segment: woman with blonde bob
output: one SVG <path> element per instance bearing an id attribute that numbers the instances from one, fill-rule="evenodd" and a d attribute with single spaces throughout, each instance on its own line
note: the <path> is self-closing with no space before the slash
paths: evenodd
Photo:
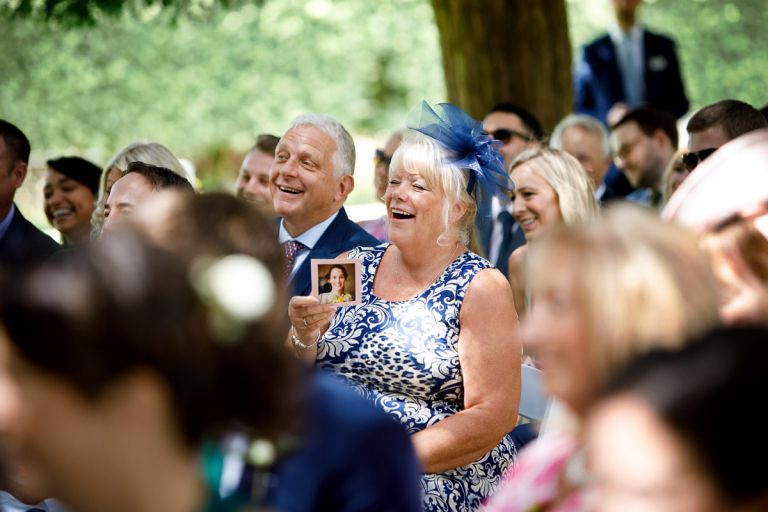
<path id="1" fill-rule="evenodd" d="M 561 224 L 571 224 L 587 220 L 598 214 L 599 207 L 595 198 L 592 181 L 588 173 L 574 157 L 564 151 L 548 148 L 537 148 L 524 151 L 510 164 L 509 173 L 515 187 L 514 191 L 510 194 L 513 205 L 513 216 L 524 233 L 529 243 L 535 240 L 552 227 Z M 511 254 L 509 260 L 509 279 L 515 295 L 515 305 L 518 312 L 522 314 L 525 310 L 526 289 L 523 276 L 527 246 L 522 246 Z"/>
<path id="2" fill-rule="evenodd" d="M 620 205 L 608 209 L 604 215 L 587 223 L 557 227 L 531 247 L 528 275 L 534 300 L 522 327 L 523 342 L 542 370 L 547 392 L 566 409 L 562 417 L 545 424 L 542 435 L 522 452 L 518 470 L 507 475 L 507 481 L 488 507 L 489 511 L 555 510 L 560 511 L 585 510 L 581 490 L 585 475 L 579 425 L 595 401 L 601 385 L 634 357 L 655 348 L 675 348 L 719 323 L 717 286 L 706 255 L 700 250 L 694 237 L 682 228 L 663 222 L 651 213 L 631 205 Z"/>
<path id="3" fill-rule="evenodd" d="M 475 510 L 500 482 L 503 471 L 510 466 L 516 452 L 509 433 L 515 424 L 520 393 L 520 346 L 511 291 L 505 277 L 471 249 L 475 211 L 490 211 L 490 201 L 502 182 L 508 182 L 499 151 L 477 122 L 452 105 L 441 104 L 437 113 L 425 104 L 422 114 L 431 121 L 413 129 L 393 155 L 385 198 L 391 243 L 369 248 L 357 247 L 344 256 L 362 260 L 361 305 L 337 308 L 319 303 L 316 297 L 293 297 L 289 309 L 294 344 L 298 351 L 324 369 L 340 375 L 360 393 L 407 428 L 425 473 L 420 480 L 425 511 Z"/>
<path id="4" fill-rule="evenodd" d="M 129 164 L 135 161 L 166 168 L 188 179 L 188 174 L 178 159 L 168 148 L 161 144 L 153 142 L 134 142 L 119 150 L 110 160 L 105 167 L 100 179 L 96 204 L 91 217 L 91 237 L 96 238 L 100 236 L 104 220 L 104 207 L 113 185 L 119 179 L 126 173 Z"/>

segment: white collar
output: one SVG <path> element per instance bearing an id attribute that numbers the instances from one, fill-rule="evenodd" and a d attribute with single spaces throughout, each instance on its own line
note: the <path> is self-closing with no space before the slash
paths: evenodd
<path id="1" fill-rule="evenodd" d="M 620 45 L 625 37 L 629 37 L 632 42 L 636 43 L 640 41 L 644 30 L 641 24 L 637 23 L 631 27 L 629 31 L 623 32 L 617 23 L 613 23 L 608 30 L 609 35 L 614 45 Z"/>
<path id="2" fill-rule="evenodd" d="M 328 227 L 338 215 L 339 211 L 337 211 L 325 220 L 305 231 L 296 237 L 292 237 L 288 232 L 284 226 L 284 219 L 281 218 L 279 230 L 279 241 L 281 244 L 291 240 L 295 240 L 301 243 L 310 249 L 314 248 L 317 243 Z"/>

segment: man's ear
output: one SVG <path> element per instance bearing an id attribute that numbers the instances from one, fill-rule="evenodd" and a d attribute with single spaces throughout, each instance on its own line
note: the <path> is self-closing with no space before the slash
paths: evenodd
<path id="1" fill-rule="evenodd" d="M 354 177 L 351 175 L 343 175 L 338 179 L 334 196 L 334 200 L 344 202 L 349 194 L 353 191 L 354 187 Z"/>
<path id="2" fill-rule="evenodd" d="M 28 168 L 26 162 L 18 161 L 14 165 L 11 171 L 11 175 L 15 188 L 17 189 L 21 187 L 26 177 Z"/>

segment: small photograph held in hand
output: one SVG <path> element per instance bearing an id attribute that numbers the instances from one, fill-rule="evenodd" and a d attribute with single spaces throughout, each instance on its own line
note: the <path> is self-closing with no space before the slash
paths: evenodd
<path id="1" fill-rule="evenodd" d="M 359 260 L 345 259 L 311 259 L 312 281 L 312 295 L 318 297 L 321 304 L 330 304 L 345 306 L 360 304 L 361 288 L 361 265 Z"/>

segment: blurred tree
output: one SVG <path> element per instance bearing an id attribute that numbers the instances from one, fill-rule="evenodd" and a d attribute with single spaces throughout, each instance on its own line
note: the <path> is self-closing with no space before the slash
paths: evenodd
<path id="1" fill-rule="evenodd" d="M 449 100 L 467 110 L 472 115 L 481 119 L 494 104 L 506 101 L 516 103 L 535 113 L 547 130 L 551 128 L 572 109 L 571 74 L 571 55 L 565 0 L 486 0 L 475 2 L 459 0 L 432 0 L 441 43 L 443 63 Z"/>

